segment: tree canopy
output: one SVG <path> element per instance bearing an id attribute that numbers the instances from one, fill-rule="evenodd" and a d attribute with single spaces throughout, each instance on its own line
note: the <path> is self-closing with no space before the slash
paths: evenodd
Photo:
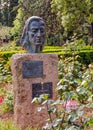
<path id="1" fill-rule="evenodd" d="M 9 26 L 13 26 L 13 22 L 16 16 L 17 10 L 16 6 L 18 5 L 18 0 L 0 0 L 0 21 L 2 24 L 3 25 Z"/>
<path id="2" fill-rule="evenodd" d="M 42 17 L 45 21 L 47 28 L 47 35 L 51 37 L 51 36 L 55 35 L 60 34 L 67 39 L 70 37 L 70 40 L 73 36 L 79 38 L 83 36 L 87 36 L 92 38 L 92 42 L 93 40 L 93 0 L 1 0 L 0 3 L 0 22 L 5 25 L 11 26 L 15 26 L 13 28 L 13 35 L 18 36 L 22 33 L 22 30 L 25 22 L 27 18 L 32 16 L 35 15 Z"/>
<path id="3" fill-rule="evenodd" d="M 60 23 L 64 28 L 64 31 L 68 33 L 70 32 L 76 35 L 93 33 L 93 0 L 52 0 L 52 11 L 56 13 Z M 91 33 L 90 31 L 91 28 Z"/>

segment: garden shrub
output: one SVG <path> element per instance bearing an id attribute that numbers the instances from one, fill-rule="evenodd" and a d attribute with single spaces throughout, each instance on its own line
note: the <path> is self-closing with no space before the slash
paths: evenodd
<path id="1" fill-rule="evenodd" d="M 80 58 L 81 56 L 81 60 L 80 60 L 82 63 L 87 65 L 93 62 L 93 51 L 92 51 L 86 50 L 88 51 L 80 52 L 79 53 Z"/>
<path id="2" fill-rule="evenodd" d="M 9 112 L 14 110 L 14 96 L 12 90 L 10 91 L 12 92 L 6 93 L 3 103 L 2 101 L 1 109 L 2 107 L 1 111 L 2 113 Z"/>
<path id="3" fill-rule="evenodd" d="M 86 51 L 75 52 L 76 57 L 78 54 L 78 61 L 79 61 L 83 64 L 84 64 L 88 66 L 89 64 L 93 62 L 93 50 L 89 51 L 91 50 L 84 50 Z M 71 57 L 73 55 L 72 52 L 66 51 L 68 52 L 60 52 L 59 51 L 58 56 L 60 60 L 62 56 L 67 57 Z"/>
<path id="4" fill-rule="evenodd" d="M 46 53 L 53 53 L 58 54 L 59 60 L 61 57 L 62 56 L 68 57 L 72 56 L 73 52 L 74 52 L 75 55 L 79 55 L 79 60 L 82 64 L 86 64 L 87 65 L 91 63 L 92 61 L 93 63 L 93 48 L 90 46 L 83 46 L 82 48 L 78 48 L 78 50 L 74 49 L 74 51 L 71 47 L 71 49 L 69 48 L 65 48 L 67 47 L 62 48 L 61 46 L 45 46 L 43 51 L 41 52 Z M 74 46 L 72 47 L 74 48 Z"/>
<path id="5" fill-rule="evenodd" d="M 87 68 L 77 60 L 78 56 L 73 55 L 75 56 L 67 58 L 62 56 L 59 62 L 59 81 L 56 90 L 58 92 L 58 96 L 57 100 L 52 100 L 48 98 L 48 95 L 44 94 L 37 98 L 34 98 L 32 102 L 40 103 L 41 105 L 42 106 L 38 108 L 38 111 L 41 111 L 42 109 L 46 109 L 47 112 L 49 116 L 49 119 L 46 124 L 43 128 L 43 130 L 82 130 L 86 130 L 90 127 L 93 127 L 93 119 L 92 115 L 88 116 L 87 117 L 87 113 L 89 110 L 93 109 L 93 64 L 90 64 L 88 68 Z M 87 111 L 86 110 L 87 107 Z M 45 107 L 44 106 L 45 104 Z"/>
<path id="6" fill-rule="evenodd" d="M 10 63 L 11 65 L 11 58 L 13 54 L 18 53 L 23 53 L 20 51 L 13 50 L 15 51 L 6 51 L 0 52 L 0 105 L 1 113 L 10 112 L 8 111 L 13 111 L 13 106 L 14 108 L 13 103 L 13 94 L 12 90 L 13 92 L 12 88 L 13 89 L 12 87 L 14 87 L 10 84 L 12 84 L 12 77 Z M 2 99 L 3 96 L 3 101 Z M 9 93 L 8 91 L 9 89 Z"/>
<path id="7" fill-rule="evenodd" d="M 63 56 L 67 57 L 72 56 L 73 51 L 74 51 L 75 55 L 78 55 L 82 58 L 79 58 L 80 62 L 84 64 L 88 64 L 87 65 L 91 63 L 92 61 L 93 63 L 93 48 L 90 46 L 85 46 L 81 48 L 77 49 L 79 50 L 72 50 L 72 47 L 70 51 L 70 48 L 63 47 L 59 46 L 45 46 L 42 52 L 43 53 L 53 53 L 58 54 L 60 60 L 61 55 L 62 56 Z M 25 53 L 26 51 L 22 49 L 23 48 L 19 46 L 15 46 L 13 42 L 11 46 L 11 44 L 0 48 L 1 53 L 0 51 L 0 58 L 1 56 L 6 60 L 8 60 L 13 54 L 20 53 Z"/>
<path id="8" fill-rule="evenodd" d="M 11 28 L 12 27 L 4 26 L 0 26 L 0 36 L 2 39 L 6 37 L 6 36 L 10 34 Z"/>
<path id="9" fill-rule="evenodd" d="M 0 83 L 2 83 L 6 82 L 4 83 L 8 82 L 12 82 L 11 75 L 11 70 L 10 66 L 11 62 L 11 56 L 16 53 L 15 51 L 11 52 L 13 51 L 9 52 L 0 52 L 0 75 L 1 75 L 0 79 Z"/>
<path id="10" fill-rule="evenodd" d="M 4 47 L 2 52 L 0 52 L 0 97 L 2 97 L 3 96 L 5 100 L 4 101 L 2 104 L 2 111 L 4 112 L 9 111 L 13 111 L 13 93 L 9 99 L 8 97 L 9 93 L 7 93 L 7 87 L 6 89 L 7 84 L 11 83 L 12 85 L 12 77 L 10 63 L 11 65 L 11 58 L 13 54 L 20 53 L 24 53 L 25 51 L 20 47 L 15 47 L 13 46 L 11 47 L 12 46 L 8 47 L 8 51 L 4 51 L 5 48 Z M 77 72 L 79 74 L 82 74 L 81 70 L 82 70 L 81 66 L 83 66 L 80 64 L 84 63 L 82 64 L 87 64 L 87 67 L 89 63 L 93 62 L 93 53 L 92 48 L 90 51 L 84 50 L 76 53 L 75 51 L 72 55 L 72 52 L 74 52 L 70 50 L 68 51 L 64 50 L 63 52 L 57 52 L 59 57 L 59 61 L 60 61 L 61 59 L 61 63 L 63 60 L 67 60 L 68 61 L 64 61 L 64 62 L 60 64 L 60 62 L 59 62 L 60 66 L 59 65 L 60 71 L 59 78 L 62 78 L 62 74 L 65 75 L 63 72 L 63 66 L 66 67 L 66 64 L 63 63 L 66 62 L 64 63 L 68 62 L 67 63 L 69 62 L 69 66 L 71 66 L 70 64 L 74 65 L 70 62 L 71 60 L 72 62 L 73 58 L 77 59 L 77 62 L 75 64 L 77 68 L 77 71 L 73 71 L 74 76 L 77 76 Z M 49 47 L 51 46 L 46 46 L 45 45 L 44 50 L 48 50 L 45 52 L 49 53 L 52 49 L 52 52 L 56 50 L 61 50 L 61 47 L 55 46 Z M 74 86 L 77 85 L 77 81 L 75 80 L 74 82 L 72 81 L 71 80 L 72 84 L 70 85 Z M 86 95 L 85 98 L 82 99 L 86 100 L 88 96 L 88 94 L 91 92 L 89 92 L 84 95 Z M 80 98 L 78 97 L 83 97 L 83 96 L 82 94 L 77 97 Z M 70 77 L 72 76 L 71 72 L 70 74 L 69 72 Z M 85 88 L 84 87 L 84 91 L 87 92 Z M 82 88 L 81 86 L 81 90 L 82 92 Z M 72 56 L 74 57 L 70 57 L 71 56 Z M 11 49 L 12 47 L 12 51 Z"/>

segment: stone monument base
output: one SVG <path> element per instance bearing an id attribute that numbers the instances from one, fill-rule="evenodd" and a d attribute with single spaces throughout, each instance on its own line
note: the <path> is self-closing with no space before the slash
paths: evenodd
<path id="1" fill-rule="evenodd" d="M 41 128 L 45 123 L 46 119 L 49 118 L 47 112 L 44 110 L 40 112 L 37 112 L 37 109 L 38 105 L 33 103 L 31 103 L 33 98 L 36 97 L 38 97 L 41 93 L 42 95 L 42 88 L 41 83 L 45 84 L 44 85 L 44 92 L 49 94 L 51 99 L 56 99 L 57 95 L 57 94 L 55 91 L 58 81 L 58 56 L 55 54 L 35 54 L 37 53 L 32 54 L 26 53 L 28 54 L 14 54 L 12 58 L 12 63 L 11 67 L 13 76 L 14 96 L 14 120 L 15 124 L 17 124 L 23 129 L 21 130 L 25 130 L 26 127 L 30 126 L 33 128 L 37 126 Z"/>

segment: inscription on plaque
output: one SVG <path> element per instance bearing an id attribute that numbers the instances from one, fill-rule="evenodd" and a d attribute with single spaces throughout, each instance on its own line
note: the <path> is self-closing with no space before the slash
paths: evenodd
<path id="1" fill-rule="evenodd" d="M 32 98 L 38 97 L 42 94 L 49 94 L 49 98 L 52 98 L 52 92 L 53 94 L 52 86 L 52 82 L 46 82 L 48 83 L 43 83 L 43 85 L 40 83 L 36 83 L 32 84 Z"/>
<path id="2" fill-rule="evenodd" d="M 22 64 L 22 72 L 23 78 L 36 78 L 44 76 L 43 75 L 43 61 L 24 61 Z"/>

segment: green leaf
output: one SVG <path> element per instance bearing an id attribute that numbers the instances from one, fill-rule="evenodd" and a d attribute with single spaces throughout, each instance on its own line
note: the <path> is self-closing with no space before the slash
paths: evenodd
<path id="1" fill-rule="evenodd" d="M 68 117 L 67 120 L 71 122 L 75 121 L 77 118 L 78 118 L 76 113 L 72 112 Z"/>
<path id="2" fill-rule="evenodd" d="M 38 98 L 36 96 L 32 101 L 32 103 L 39 103 Z"/>
<path id="3" fill-rule="evenodd" d="M 81 86 L 85 86 L 89 83 L 85 80 L 83 80 L 83 83 L 82 81 Z"/>
<path id="4" fill-rule="evenodd" d="M 44 94 L 40 95 L 40 98 L 44 99 L 42 100 L 47 100 L 49 98 L 49 94 Z"/>
<path id="5" fill-rule="evenodd" d="M 51 107 L 48 111 L 49 115 L 51 113 L 55 113 L 57 111 L 56 107 Z"/>
<path id="6" fill-rule="evenodd" d="M 86 107 L 91 108 L 93 108 L 93 103 L 88 103 L 86 106 Z"/>
<path id="7" fill-rule="evenodd" d="M 81 129 L 75 126 L 69 126 L 69 127 L 64 130 L 79 130 Z"/>
<path id="8" fill-rule="evenodd" d="M 89 117 L 86 121 L 86 126 L 93 126 L 93 117 Z"/>
<path id="9" fill-rule="evenodd" d="M 60 123 L 61 124 L 62 121 L 63 120 L 58 118 L 54 120 L 53 123 L 53 127 L 57 127 Z"/>
<path id="10" fill-rule="evenodd" d="M 92 89 L 93 87 L 93 81 L 89 81 L 91 82 L 88 82 L 88 84 Z"/>

